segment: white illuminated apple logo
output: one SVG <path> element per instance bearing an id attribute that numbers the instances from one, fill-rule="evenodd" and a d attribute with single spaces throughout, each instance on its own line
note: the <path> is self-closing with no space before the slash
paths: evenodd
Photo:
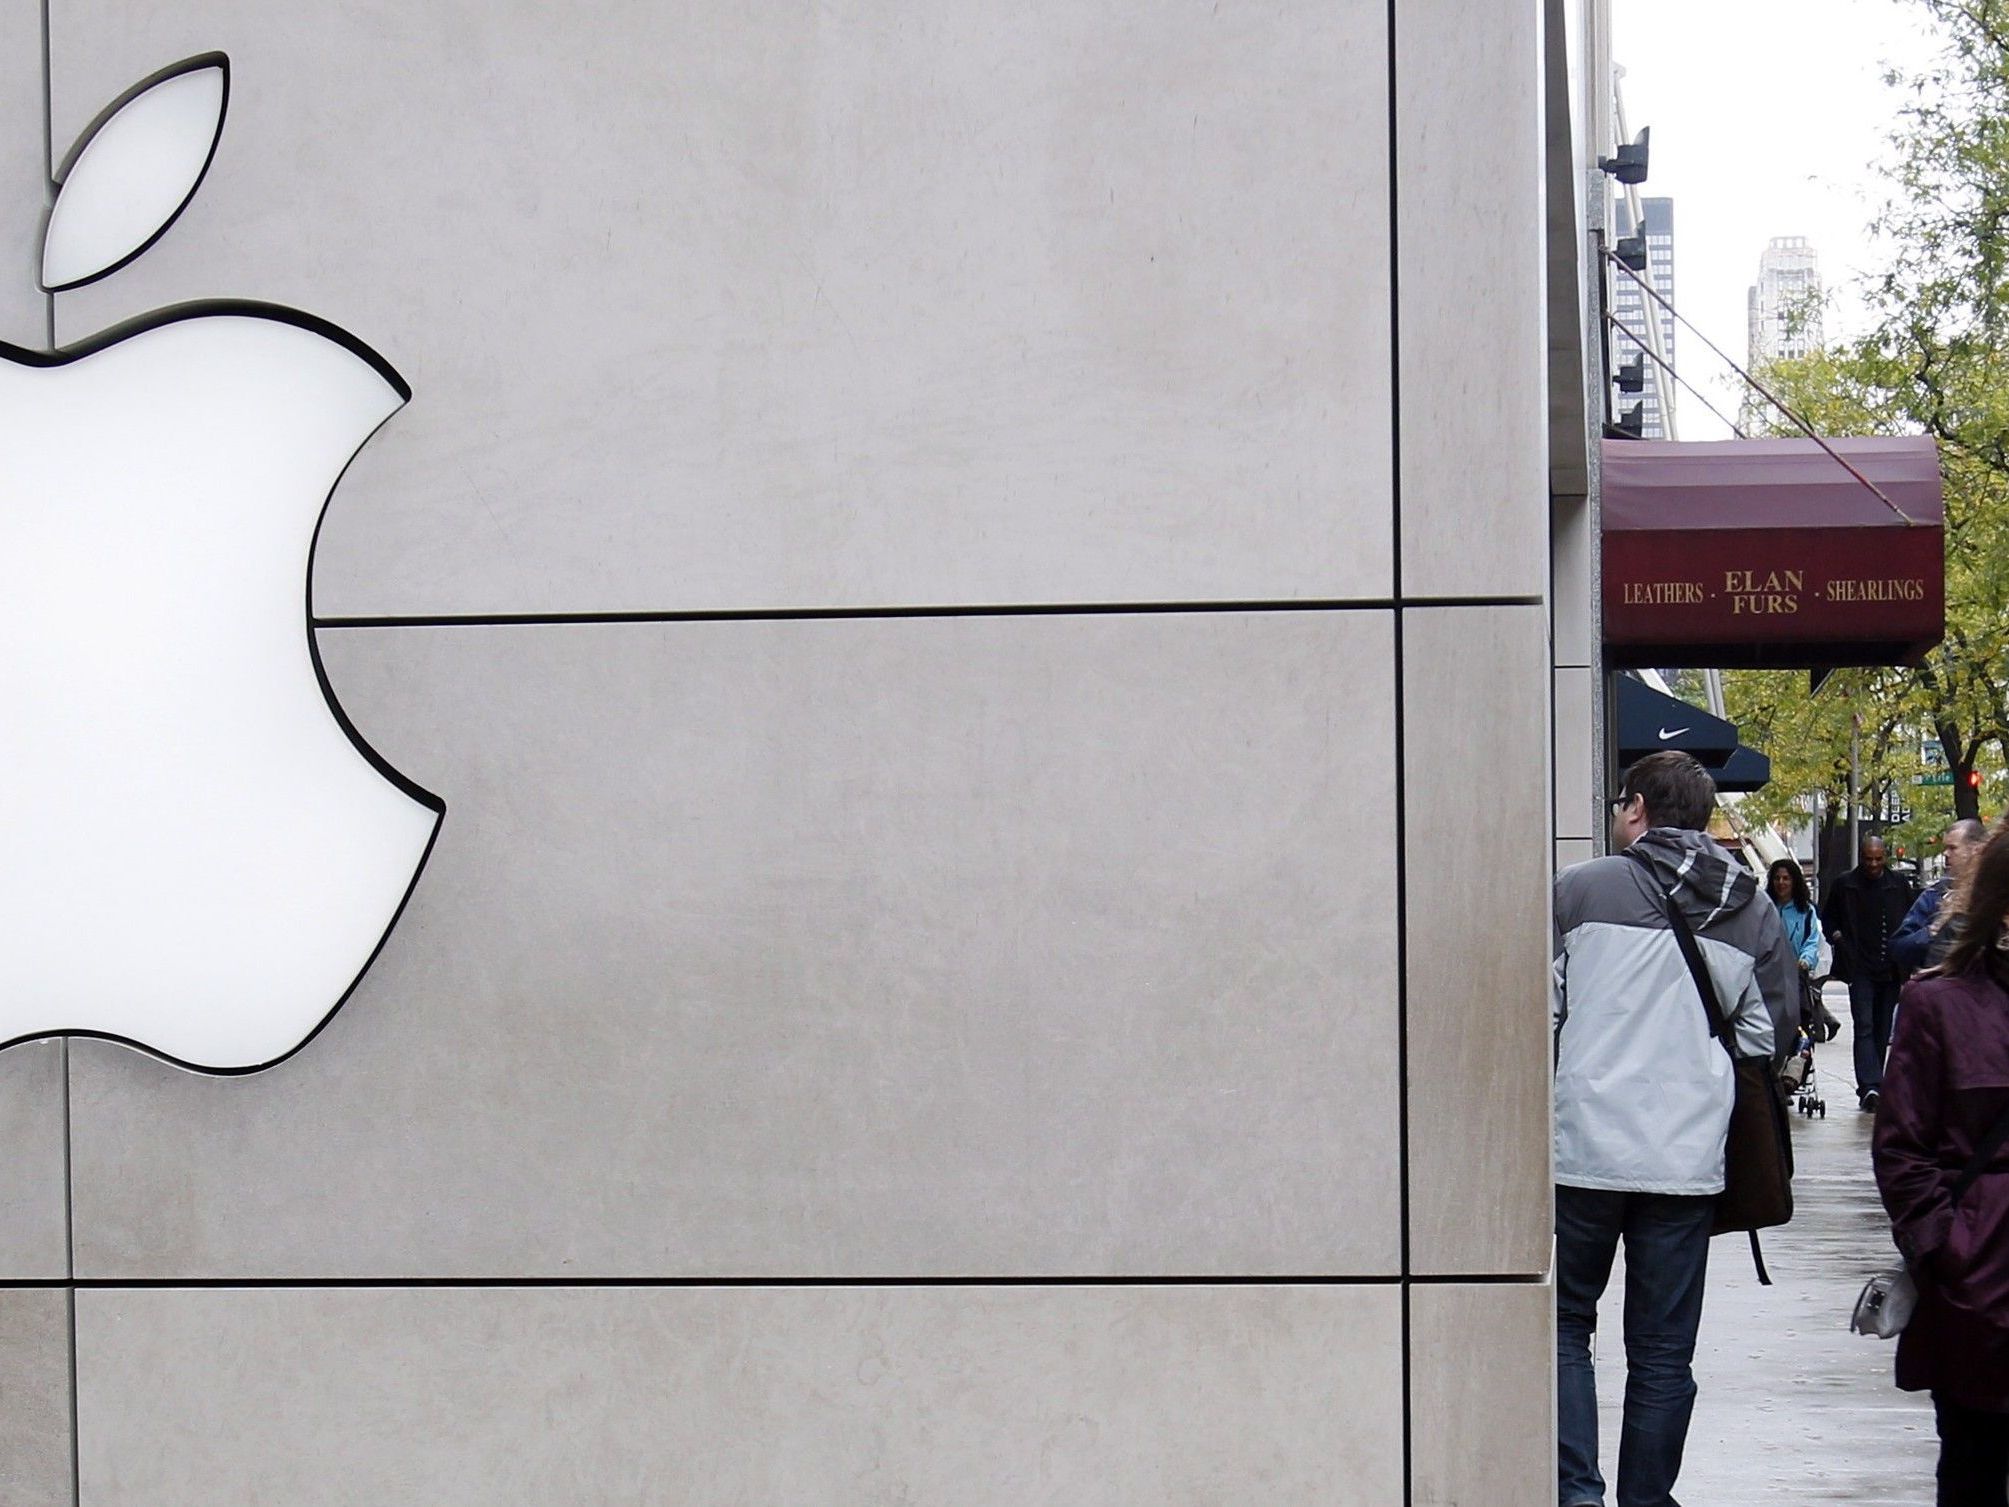
<path id="1" fill-rule="evenodd" d="M 395 772 L 359 736 L 332 698 L 312 635 L 310 574 L 322 511 L 350 459 L 411 393 L 387 362 L 354 337 L 307 314 L 264 304 L 206 302 L 169 307 L 54 352 L 0 345 L 0 1045 L 51 1035 L 108 1036 L 203 1072 L 234 1073 L 269 1066 L 299 1048 L 331 1017 L 374 958 L 417 882 L 445 804 Z M 195 193 L 214 154 L 228 99 L 228 60 L 212 53 L 177 64 L 128 91 L 89 128 L 66 162 L 45 232 L 42 285 L 53 293 L 113 273 L 158 240 Z"/>

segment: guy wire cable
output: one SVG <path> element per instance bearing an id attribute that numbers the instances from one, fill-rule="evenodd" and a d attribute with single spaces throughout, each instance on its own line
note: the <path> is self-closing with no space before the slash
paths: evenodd
<path id="1" fill-rule="evenodd" d="M 1731 358 L 1644 279 L 1618 259 L 1616 253 L 1607 248 L 1604 253 L 1607 259 L 1642 288 L 1646 295 L 1666 309 L 1675 319 L 1688 328 L 1741 378 L 1796 425 L 1826 453 L 1875 496 L 1908 526 L 1921 526 L 1920 520 L 1913 519 L 1900 508 L 1874 483 L 1837 451 L 1804 419 Z"/>
<path id="2" fill-rule="evenodd" d="M 1751 438 L 1716 407 L 1699 389 L 1682 377 L 1672 363 L 1643 344 L 1638 336 L 1615 315 L 1608 313 L 1605 317 L 1611 325 L 1634 342 L 1641 354 L 1653 360 L 1677 382 L 1699 400 L 1704 407 L 1728 427 L 1738 439 Z"/>

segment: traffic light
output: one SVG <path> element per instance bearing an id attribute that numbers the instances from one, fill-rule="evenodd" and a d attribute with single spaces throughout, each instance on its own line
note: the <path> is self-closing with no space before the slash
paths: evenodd
<path id="1" fill-rule="evenodd" d="M 1979 770 L 1970 769 L 1965 776 L 1965 782 L 1970 789 L 1978 791 L 1982 783 L 1982 776 Z"/>

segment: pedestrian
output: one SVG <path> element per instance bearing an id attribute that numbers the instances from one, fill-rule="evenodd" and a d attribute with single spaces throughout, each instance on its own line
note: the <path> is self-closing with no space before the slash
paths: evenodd
<path id="1" fill-rule="evenodd" d="M 1834 882 L 1820 907 L 1828 939 L 1834 944 L 1833 976 L 1848 983 L 1853 1030 L 1853 1054 L 1859 1106 L 1867 1112 L 1876 1108 L 1893 1019 L 1905 971 L 1890 954 L 1890 943 L 1916 898 L 1908 882 L 1888 870 L 1885 845 L 1880 837 L 1870 836 L 1861 840 L 1858 866 Z"/>
<path id="2" fill-rule="evenodd" d="M 1875 1175 L 1897 1244 L 1918 1289 L 1918 1304 L 1897 1342 L 1896 1383 L 1902 1390 L 1931 1392 L 1940 1442 L 1937 1501 L 1941 1507 L 2005 1507 L 2005 1478 L 2009 1478 L 2009 1165 L 2000 1149 L 2009 1103 L 2009 838 L 1998 832 L 1972 862 L 1964 925 L 1938 973 L 1906 987 L 1872 1138 Z M 1955 1203 L 1956 1184 L 1971 1166 L 1978 1172 Z"/>
<path id="3" fill-rule="evenodd" d="M 1770 865 L 1767 875 L 1767 892 L 1778 910 L 1787 940 L 1797 959 L 1802 1003 L 1800 1024 L 1811 1042 L 1820 1042 L 1832 1036 L 1813 976 L 1818 960 L 1821 933 L 1807 881 L 1799 865 L 1791 859 L 1779 859 Z"/>
<path id="4" fill-rule="evenodd" d="M 1591 1338 L 1620 1239 L 1626 1258 L 1624 1332 L 1627 1373 L 1617 1481 L 1618 1507 L 1671 1507 L 1696 1391 L 1692 1371 L 1715 1199 L 1724 1187 L 1724 1149 L 1734 1094 L 1733 1065 L 1711 1028 L 1661 897 L 1672 895 L 1698 938 L 1740 1055 L 1772 1058 L 1775 1069 L 1793 1047 L 1800 1007 L 1796 964 L 1777 913 L 1750 872 L 1705 834 L 1717 793 L 1708 773 L 1690 754 L 1652 753 L 1631 767 L 1611 808 L 1611 855 L 1569 868 L 1556 877 L 1554 899 L 1555 1143 L 1557 1360 L 1560 1504 L 1604 1506 Z"/>
<path id="5" fill-rule="evenodd" d="M 1987 837 L 1981 822 L 1971 818 L 1957 821 L 1943 834 L 1942 845 L 1946 872 L 1917 897 L 1891 941 L 1890 955 L 1901 967 L 1912 970 L 1939 964 L 1951 946 L 1953 935 L 1943 924 L 1954 912 L 1944 903 L 1950 891 L 1957 888 L 1971 858 L 1978 854 Z"/>

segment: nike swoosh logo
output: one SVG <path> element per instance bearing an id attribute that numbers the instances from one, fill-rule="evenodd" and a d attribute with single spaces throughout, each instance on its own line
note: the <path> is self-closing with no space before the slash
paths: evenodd
<path id="1" fill-rule="evenodd" d="M 1687 726 L 1671 730 L 1663 727 L 1659 732 L 1658 736 L 1661 742 L 1691 730 Z"/>

